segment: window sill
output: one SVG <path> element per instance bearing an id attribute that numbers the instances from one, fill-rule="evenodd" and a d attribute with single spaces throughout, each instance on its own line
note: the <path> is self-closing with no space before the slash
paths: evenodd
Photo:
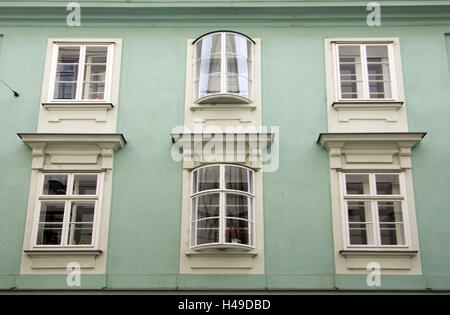
<path id="1" fill-rule="evenodd" d="M 380 110 L 385 109 L 398 110 L 403 106 L 404 102 L 402 101 L 378 101 L 367 100 L 363 101 L 339 101 L 333 102 L 331 106 L 336 110 L 345 109 L 376 109 Z"/>
<path id="2" fill-rule="evenodd" d="M 80 109 L 85 110 L 95 110 L 104 109 L 108 110 L 114 108 L 114 106 L 112 103 L 104 102 L 49 102 L 47 103 L 42 103 L 42 105 L 45 109 L 50 110 L 65 110 L 63 109 L 74 110 Z"/>
<path id="3" fill-rule="evenodd" d="M 252 111 L 256 109 L 256 105 L 250 104 L 205 104 L 199 105 L 195 104 L 190 106 L 191 111 L 213 110 L 228 111 L 245 110 Z"/>
<path id="4" fill-rule="evenodd" d="M 203 96 L 199 98 L 194 101 L 195 104 L 205 104 L 209 105 L 222 104 L 232 105 L 247 104 L 251 104 L 252 102 L 251 100 L 246 97 L 236 94 L 222 93 L 218 93 L 216 94 L 211 94 Z"/>
<path id="5" fill-rule="evenodd" d="M 391 250 L 363 250 L 357 249 L 359 250 L 340 250 L 339 252 L 342 256 L 347 257 L 364 257 L 383 256 L 400 257 L 398 256 L 407 257 L 412 257 L 417 255 L 419 251 L 415 250 L 406 250 L 402 249 L 396 250 L 389 249 Z"/>
<path id="6" fill-rule="evenodd" d="M 96 256 L 100 255 L 103 251 L 96 249 L 70 249 L 66 248 L 58 249 L 54 248 L 56 249 L 36 249 L 24 250 L 25 253 L 29 256 L 50 255 L 64 256 L 65 255 L 91 255 Z"/>
<path id="7" fill-rule="evenodd" d="M 207 250 L 213 250 L 218 252 L 218 253 L 226 251 L 230 252 L 233 250 L 240 252 L 246 252 L 251 251 L 255 249 L 254 247 L 247 245 L 233 244 L 229 243 L 231 244 L 220 244 L 202 245 L 191 247 L 191 251 L 194 252 L 201 252 Z"/>

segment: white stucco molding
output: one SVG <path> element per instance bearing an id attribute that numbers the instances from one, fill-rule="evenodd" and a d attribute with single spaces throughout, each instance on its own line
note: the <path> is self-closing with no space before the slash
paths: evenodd
<path id="1" fill-rule="evenodd" d="M 383 165 L 387 167 L 393 167 L 407 169 L 411 169 L 411 149 L 421 141 L 426 134 L 425 132 L 392 132 L 390 133 L 321 133 L 317 141 L 322 147 L 328 150 L 330 159 L 329 161 L 331 169 L 356 168 L 367 165 Z"/>
<path id="2" fill-rule="evenodd" d="M 274 142 L 274 133 L 258 132 L 254 133 L 171 133 L 172 143 L 177 145 L 181 150 L 185 169 L 191 169 L 198 166 L 203 163 L 219 162 L 234 162 L 241 163 L 253 168 L 258 169 L 262 167 L 263 151 Z"/>
<path id="3" fill-rule="evenodd" d="M 68 169 L 112 169 L 113 163 L 114 151 L 121 149 L 126 144 L 126 140 L 122 134 L 82 134 L 42 133 L 19 133 L 18 135 L 24 143 L 32 149 L 32 169 L 38 170 L 49 169 L 61 169 L 61 167 Z"/>

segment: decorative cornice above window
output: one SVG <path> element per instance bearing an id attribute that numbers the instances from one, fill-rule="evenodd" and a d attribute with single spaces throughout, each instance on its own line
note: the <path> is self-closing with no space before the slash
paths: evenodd
<path id="1" fill-rule="evenodd" d="M 212 141 L 238 142 L 241 141 L 247 143 L 251 141 L 265 141 L 266 145 L 270 145 L 273 141 L 274 133 L 218 133 L 214 134 L 198 133 L 171 133 L 172 142 L 174 143 L 186 141 L 190 141 L 194 143 L 204 143 Z"/>
<path id="2" fill-rule="evenodd" d="M 322 147 L 328 148 L 337 146 L 341 146 L 340 143 L 345 142 L 343 143 L 368 142 L 374 143 L 379 142 L 405 142 L 403 141 L 411 142 L 412 146 L 413 147 L 423 139 L 427 132 L 399 132 L 381 133 L 320 133 L 319 137 L 317 141 Z"/>
<path id="3" fill-rule="evenodd" d="M 118 150 L 124 147 L 126 141 L 123 134 L 84 134 L 36 133 L 17 133 L 22 141 L 32 149 L 32 169 L 60 169 L 61 165 L 68 169 L 112 169 L 114 151 Z"/>
<path id="4" fill-rule="evenodd" d="M 191 169 L 202 164 L 214 162 L 221 163 L 243 163 L 249 167 L 257 169 L 262 167 L 262 159 L 264 150 L 271 146 L 274 141 L 274 133 L 257 133 L 213 133 L 209 134 L 205 133 L 172 133 L 171 138 L 175 148 L 179 149 L 182 158 L 185 163 L 183 168 Z M 176 152 L 172 149 L 172 153 Z"/>
<path id="5" fill-rule="evenodd" d="M 379 165 L 390 168 L 411 168 L 411 149 L 420 142 L 426 134 L 425 132 L 395 132 L 391 133 L 320 133 L 317 143 L 329 151 L 330 163 L 330 167 L 335 169 L 346 168 L 355 168 L 370 164 L 375 168 Z"/>

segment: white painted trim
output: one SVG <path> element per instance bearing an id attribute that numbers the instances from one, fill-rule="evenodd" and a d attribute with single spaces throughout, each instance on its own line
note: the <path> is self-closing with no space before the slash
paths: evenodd
<path id="1" fill-rule="evenodd" d="M 218 98 L 222 99 L 221 103 L 228 103 L 228 99 L 232 102 L 248 104 L 253 103 L 254 99 L 253 94 L 255 89 L 254 88 L 254 47 L 255 43 L 245 36 L 241 34 L 232 32 L 219 32 L 221 31 L 207 34 L 195 43 L 193 49 L 194 50 L 192 62 L 194 69 L 193 74 L 194 74 L 191 85 L 193 92 L 192 94 L 193 98 L 193 103 L 200 104 L 216 103 Z M 220 88 L 218 93 L 212 93 L 196 98 L 195 84 L 196 62 L 200 59 L 196 54 L 196 45 L 206 38 L 214 36 L 215 35 L 220 35 L 221 48 L 220 55 Z M 248 94 L 249 92 L 248 98 L 237 93 L 231 93 L 227 92 L 228 85 L 227 76 L 228 75 L 227 68 L 226 35 L 232 35 L 242 37 L 250 44 L 251 50 L 251 59 L 248 59 L 252 65 L 251 74 L 249 73 L 247 78 L 249 83 Z M 200 73 L 199 78 L 200 80 Z"/>
<path id="2" fill-rule="evenodd" d="M 81 248 L 87 248 L 98 249 L 99 222 L 99 218 L 101 217 L 101 204 L 103 189 L 103 173 L 95 172 L 40 172 L 39 177 L 40 177 L 39 182 L 38 192 L 36 200 L 36 206 L 33 223 L 32 249 L 62 249 L 66 250 L 70 249 L 77 250 Z M 37 245 L 37 239 L 42 202 L 55 202 L 53 201 L 64 202 L 65 206 L 64 213 L 64 218 L 62 224 L 61 245 Z M 71 210 L 70 206 L 71 206 L 73 202 L 87 202 L 87 201 L 95 203 L 91 244 L 81 245 L 72 245 L 68 244 L 68 231 L 70 219 L 69 218 Z M 97 175 L 97 195 L 73 195 L 72 191 L 74 183 L 74 175 L 93 175 L 93 174 Z M 43 195 L 43 186 L 45 175 L 67 175 L 67 190 L 66 195 Z"/>
<path id="3" fill-rule="evenodd" d="M 112 90 L 118 88 L 118 79 L 116 74 L 113 79 L 113 73 L 118 71 L 120 60 L 115 55 L 116 52 L 121 50 L 121 39 L 100 39 L 78 38 L 63 38 L 59 39 L 51 38 L 48 41 L 47 57 L 43 83 L 42 103 L 71 103 L 75 102 L 80 103 L 110 103 L 117 104 L 117 100 L 112 98 Z M 86 45 L 101 46 L 107 46 L 107 63 L 105 77 L 105 84 L 104 99 L 100 100 L 85 100 L 81 99 L 81 95 L 84 69 Z M 56 68 L 58 53 L 58 48 L 62 46 L 80 46 L 79 68 L 77 78 L 77 88 L 76 99 L 64 100 L 53 98 L 56 76 Z"/>
<path id="4" fill-rule="evenodd" d="M 334 247 L 336 274 L 364 274 L 368 272 L 365 267 L 369 261 L 380 262 L 383 274 L 389 275 L 422 275 L 420 255 L 416 254 L 419 250 L 419 244 L 412 183 L 411 160 L 411 149 L 421 140 L 425 133 L 335 133 L 337 134 L 322 134 L 317 142 L 329 151 L 331 197 Z M 346 207 L 344 197 L 344 173 L 399 174 L 401 195 L 378 196 L 373 193 L 363 198 L 359 195 L 346 195 L 349 200 L 363 199 L 373 203 L 377 200 L 393 200 L 402 202 L 403 222 L 405 229 L 405 246 L 392 246 L 388 245 L 376 246 L 349 246 L 348 224 L 345 211 Z M 359 252 L 354 255 L 340 254 L 342 250 L 355 250 Z M 411 251 L 412 255 L 400 256 L 405 250 Z M 379 159 L 380 156 L 392 157 L 390 159 Z M 361 159 L 351 159 L 352 156 L 361 156 Z M 400 253 L 387 255 L 386 251 Z"/>
<path id="5" fill-rule="evenodd" d="M 190 225 L 192 229 L 195 208 L 192 207 L 193 199 L 202 195 L 215 194 L 219 194 L 219 241 L 220 242 L 196 245 L 192 243 L 192 235 L 188 238 L 191 240 L 190 245 L 190 250 L 196 250 L 216 248 L 234 248 L 246 250 L 250 250 L 255 249 L 254 228 L 251 227 L 255 224 L 254 214 L 255 200 L 255 193 L 237 190 L 227 189 L 225 179 L 225 168 L 228 166 L 241 168 L 252 173 L 252 177 L 251 175 L 252 181 L 248 182 L 251 192 L 254 188 L 253 183 L 255 176 L 255 172 L 250 168 L 241 165 L 229 164 L 209 164 L 193 169 L 191 172 L 191 192 L 190 201 L 191 220 Z M 252 200 L 248 215 L 248 219 L 244 220 L 248 226 L 249 244 L 234 244 L 225 242 L 226 222 L 226 202 L 225 197 L 227 193 L 245 196 Z M 219 166 L 219 189 L 213 189 L 193 192 L 194 174 L 201 169 L 213 167 L 216 167 Z M 193 231 L 191 229 L 190 233 L 197 233 L 197 230 Z"/>

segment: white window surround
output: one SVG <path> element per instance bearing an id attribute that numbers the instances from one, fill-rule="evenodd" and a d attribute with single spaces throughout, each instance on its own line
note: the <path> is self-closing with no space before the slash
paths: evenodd
<path id="1" fill-rule="evenodd" d="M 417 226 L 413 184 L 411 156 L 412 148 L 420 142 L 426 133 L 400 132 L 392 132 L 390 133 L 321 133 L 317 142 L 328 151 L 330 172 L 331 205 L 333 224 L 333 236 L 336 274 L 367 274 L 367 263 L 374 262 L 379 263 L 383 274 L 402 275 L 422 275 Z M 362 198 L 373 203 L 378 200 L 391 200 L 402 201 L 406 238 L 405 246 L 349 246 L 349 241 L 343 190 L 344 185 L 343 174 L 400 174 L 401 194 L 386 196 L 380 196 L 373 193 L 373 187 L 371 193 Z M 345 199 L 360 200 L 361 195 L 356 195 L 349 194 Z"/>
<path id="2" fill-rule="evenodd" d="M 191 223 L 190 227 L 191 250 L 231 248 L 246 250 L 251 250 L 256 248 L 255 244 L 256 240 L 255 224 L 256 220 L 255 215 L 255 205 L 254 182 L 255 178 L 253 170 L 247 167 L 233 164 L 210 164 L 196 168 L 191 171 Z M 199 220 L 193 220 L 198 210 L 194 206 L 194 201 L 203 196 L 210 196 L 215 195 L 219 196 L 218 213 L 213 219 L 204 218 L 201 220 L 213 220 L 217 219 L 219 223 L 219 238 L 218 242 L 214 242 L 201 244 L 194 244 L 195 235 L 197 235 L 197 229 L 192 228 L 195 223 L 196 227 Z M 195 181 L 194 174 L 198 174 L 203 169 L 214 168 L 219 167 L 219 187 L 215 189 L 211 189 L 195 191 L 193 186 Z M 225 171 L 226 167 L 246 170 L 248 177 L 246 183 L 249 191 L 230 189 L 226 187 L 226 179 Z M 230 195 L 246 197 L 249 204 L 247 204 L 247 219 L 232 217 L 227 215 L 227 206 L 226 197 Z M 226 241 L 227 230 L 238 229 L 242 228 L 226 228 L 228 220 L 238 220 L 247 224 L 247 240 L 249 244 L 239 244 Z"/>
<path id="3" fill-rule="evenodd" d="M 39 181 L 34 219 L 32 237 L 32 249 L 63 250 L 80 250 L 87 249 L 98 250 L 98 241 L 100 233 L 100 223 L 102 204 L 104 174 L 97 172 L 41 172 L 39 176 Z M 63 219 L 60 224 L 62 229 L 60 245 L 37 244 L 41 212 L 43 203 L 53 204 L 58 203 L 64 204 L 64 211 Z M 86 203 L 94 203 L 94 211 L 92 223 L 92 238 L 90 244 L 82 245 L 69 245 L 68 237 L 75 232 L 70 230 L 69 226 L 75 223 L 69 218 L 71 213 L 71 207 L 75 203 L 81 204 Z M 66 193 L 62 195 L 54 195 L 44 194 L 44 177 L 54 175 L 67 176 Z M 93 175 L 97 176 L 96 181 L 96 193 L 89 195 L 73 194 L 75 178 L 84 175 Z M 82 223 L 85 225 L 88 223 Z"/>
<path id="4" fill-rule="evenodd" d="M 41 103 L 47 109 L 68 108 L 70 107 L 90 109 L 97 108 L 104 108 L 109 109 L 117 105 L 121 50 L 121 39 L 65 38 L 57 39 L 53 38 L 48 40 L 47 57 L 44 72 L 44 76 Z M 68 99 L 60 99 L 54 98 L 58 54 L 58 50 L 64 47 L 79 47 L 79 61 L 76 80 L 77 84 L 76 97 Z M 107 51 L 107 56 L 106 71 L 104 74 L 104 97 L 99 99 L 89 99 L 82 97 L 83 89 L 83 82 L 85 82 L 84 72 L 86 68 L 84 67 L 87 47 L 104 47 Z"/>
<path id="5" fill-rule="evenodd" d="M 405 180 L 403 172 L 388 172 L 384 171 L 380 172 L 353 172 L 343 171 L 339 172 L 340 182 L 341 202 L 344 242 L 344 250 L 359 249 L 365 250 L 370 249 L 394 250 L 403 249 L 410 249 L 410 240 L 408 222 L 408 212 L 405 191 Z M 400 203 L 402 222 L 396 222 L 396 226 L 401 224 L 403 231 L 402 235 L 398 235 L 397 237 L 404 240 L 403 244 L 393 245 L 383 245 L 380 237 L 380 225 L 393 225 L 388 222 L 381 221 L 379 217 L 379 207 L 378 203 L 388 203 L 393 202 Z M 376 184 L 375 180 L 376 176 L 396 176 L 399 180 L 399 193 L 390 195 L 381 195 L 376 193 Z M 365 177 L 369 180 L 367 184 L 368 190 L 367 194 L 350 194 L 346 193 L 347 182 L 346 178 L 350 176 L 358 176 Z M 366 237 L 366 242 L 370 243 L 369 239 L 372 239 L 372 244 L 351 244 L 350 237 L 350 225 L 365 225 Z M 349 203 L 359 203 L 364 202 L 366 217 L 364 222 L 349 221 Z"/>
<path id="6" fill-rule="evenodd" d="M 193 62 L 194 66 L 193 97 L 194 103 L 199 104 L 249 104 L 253 102 L 254 68 L 254 56 L 253 47 L 255 42 L 247 36 L 240 33 L 229 31 L 218 31 L 206 34 L 193 41 L 194 51 Z M 229 38 L 234 38 L 235 47 L 228 42 Z M 234 65 L 228 63 L 229 59 L 236 62 Z M 236 81 L 233 86 L 232 79 L 234 77 Z M 231 68 L 236 72 L 229 72 Z M 197 47 L 202 47 L 201 52 Z M 232 90 L 237 88 L 237 92 Z M 220 48 L 217 52 L 214 50 Z M 211 87 L 212 91 L 208 91 Z"/>
<path id="7" fill-rule="evenodd" d="M 404 103 L 403 84 L 399 40 L 398 38 L 327 38 L 325 41 L 327 80 L 327 88 L 328 102 L 333 108 L 338 109 L 344 107 L 354 108 L 389 109 L 398 109 Z M 387 47 L 388 51 L 389 67 L 392 95 L 386 98 L 369 98 L 368 77 L 366 51 L 365 46 L 380 46 Z M 362 81 L 362 97 L 354 98 L 342 98 L 340 80 L 341 78 L 338 54 L 339 46 L 359 46 L 362 64 L 361 68 L 363 72 L 357 75 L 357 79 Z"/>
<path id="8" fill-rule="evenodd" d="M 104 274 L 106 270 L 107 249 L 112 187 L 113 161 L 115 151 L 123 148 L 126 142 L 122 134 L 68 134 L 22 133 L 18 135 L 24 143 L 32 149 L 31 177 L 21 265 L 20 274 L 65 274 L 68 262 L 79 262 L 84 274 Z M 91 245 L 63 246 L 36 246 L 36 222 L 40 199 L 65 200 L 97 200 L 96 219 L 95 225 L 96 229 L 94 241 Z M 40 196 L 42 187 L 42 174 L 66 174 L 68 173 L 75 175 L 88 174 L 98 174 L 98 185 L 99 189 L 97 195 L 73 196 Z"/>
<path id="9" fill-rule="evenodd" d="M 249 117 L 260 116 L 261 96 L 261 40 L 257 38 L 251 38 L 253 42 L 252 81 L 252 94 L 250 99 L 241 96 L 237 94 L 215 94 L 204 96 L 200 101 L 196 101 L 195 94 L 195 57 L 196 51 L 194 43 L 195 39 L 192 38 L 187 40 L 186 45 L 187 54 L 186 59 L 186 77 L 185 104 L 189 121 L 196 111 L 205 111 L 207 116 L 213 111 L 220 111 L 222 115 L 233 116 L 238 113 L 241 118 L 244 116 Z"/>

